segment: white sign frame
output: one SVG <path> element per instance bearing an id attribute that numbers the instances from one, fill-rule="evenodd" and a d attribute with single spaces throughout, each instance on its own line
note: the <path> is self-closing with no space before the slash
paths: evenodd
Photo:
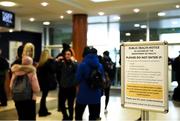
<path id="1" fill-rule="evenodd" d="M 168 111 L 168 46 L 166 42 L 155 41 L 152 41 L 148 42 L 126 42 L 121 45 L 121 102 L 122 107 L 127 108 L 132 108 L 144 110 L 162 112 L 167 113 Z M 147 65 L 150 65 L 150 63 L 153 67 Z M 150 77 L 150 76 L 152 76 L 152 81 Z M 155 80 L 158 80 L 156 84 Z M 156 75 L 152 75 L 155 74 L 156 72 Z M 154 80 L 155 83 L 153 83 Z M 158 64 L 158 69 L 157 66 Z M 135 69 L 136 71 L 133 70 Z M 145 69 L 144 71 L 142 70 Z M 145 75 L 147 76 L 142 76 Z M 137 78 L 132 78 L 135 77 Z M 154 85 L 156 86 L 151 86 Z"/>

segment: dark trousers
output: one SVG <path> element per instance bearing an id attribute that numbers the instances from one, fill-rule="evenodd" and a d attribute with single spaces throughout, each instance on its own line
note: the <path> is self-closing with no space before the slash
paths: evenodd
<path id="1" fill-rule="evenodd" d="M 18 117 L 19 121 L 30 120 L 34 120 L 35 121 L 36 119 L 36 101 L 34 100 L 27 100 L 23 101 L 15 101 L 15 105 L 18 115 Z"/>
<path id="2" fill-rule="evenodd" d="M 105 109 L 106 109 L 109 102 L 110 89 L 110 87 L 108 87 L 104 89 L 105 93 Z"/>
<path id="3" fill-rule="evenodd" d="M 60 102 L 61 95 L 60 91 L 60 87 L 59 86 L 58 93 L 58 111 L 61 111 Z"/>
<path id="4" fill-rule="evenodd" d="M 4 81 L 3 83 L 1 82 L 0 83 L 0 104 L 3 105 L 7 105 L 7 98 L 4 85 Z M 2 81 L 1 79 L 0 82 L 1 81 Z"/>
<path id="5" fill-rule="evenodd" d="M 71 87 L 67 88 L 60 87 L 59 103 L 61 111 L 63 115 L 63 119 L 66 120 L 73 120 L 73 116 L 74 108 L 73 109 L 76 92 L 76 88 L 75 87 Z M 67 115 L 66 106 L 66 101 L 67 99 L 68 109 L 68 113 Z"/>
<path id="6" fill-rule="evenodd" d="M 88 105 L 89 111 L 89 120 L 97 120 L 100 116 L 100 103 L 96 104 L 78 104 L 80 103 L 76 102 L 75 113 L 75 120 L 82 120 L 82 117 L 85 109 L 87 105 Z"/>
<path id="7" fill-rule="evenodd" d="M 48 95 L 49 90 L 48 92 L 48 90 L 43 90 L 42 92 L 42 96 L 40 101 L 40 105 L 39 114 L 42 115 L 46 115 L 48 112 L 46 104 L 46 99 Z"/>

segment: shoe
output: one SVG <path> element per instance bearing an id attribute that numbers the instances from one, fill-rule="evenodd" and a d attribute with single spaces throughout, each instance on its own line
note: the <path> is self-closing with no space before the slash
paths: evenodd
<path id="1" fill-rule="evenodd" d="M 51 112 L 46 112 L 48 113 L 39 113 L 39 117 L 41 117 L 51 115 Z"/>
<path id="2" fill-rule="evenodd" d="M 69 120 L 69 117 L 67 116 L 63 116 L 63 121 L 65 121 Z"/>
<path id="3" fill-rule="evenodd" d="M 141 117 L 140 117 L 135 121 L 141 121 Z"/>
<path id="4" fill-rule="evenodd" d="M 51 115 L 51 112 L 47 112 L 47 115 Z"/>
<path id="5" fill-rule="evenodd" d="M 101 117 L 99 117 L 95 120 L 100 121 L 101 119 Z"/>

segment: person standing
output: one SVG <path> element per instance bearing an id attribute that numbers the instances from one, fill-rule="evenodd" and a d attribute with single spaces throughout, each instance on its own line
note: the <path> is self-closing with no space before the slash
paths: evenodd
<path id="1" fill-rule="evenodd" d="M 82 120 L 82 117 L 86 106 L 88 105 L 89 109 L 89 120 L 96 120 L 100 118 L 100 103 L 102 92 L 103 91 L 99 88 L 93 89 L 88 85 L 88 80 L 90 76 L 93 69 L 93 68 L 97 68 L 104 76 L 103 72 L 104 72 L 102 65 L 99 62 L 99 60 L 97 54 L 97 50 L 94 48 L 87 48 L 87 46 L 84 50 L 83 54 L 84 58 L 83 60 L 78 67 L 77 74 L 77 79 L 79 82 L 78 89 L 77 87 L 77 92 L 75 112 L 75 119 L 78 120 Z"/>
<path id="2" fill-rule="evenodd" d="M 46 116 L 51 114 L 48 110 L 46 104 L 46 99 L 48 95 L 48 93 L 51 89 L 52 90 L 56 89 L 57 84 L 56 81 L 56 75 L 55 77 L 56 67 L 55 60 L 51 57 L 48 49 L 45 49 L 41 54 L 38 66 L 37 67 L 37 73 L 40 86 L 42 93 L 42 95 L 40 103 L 39 116 Z"/>
<path id="3" fill-rule="evenodd" d="M 64 43 L 62 44 L 63 48 L 61 52 L 62 53 L 60 53 L 56 56 L 56 60 L 58 60 L 62 57 L 63 57 L 65 50 L 70 49 L 70 46 L 66 43 Z M 57 68 L 56 73 L 56 74 L 58 85 L 60 85 L 61 75 L 61 68 Z M 59 97 L 60 93 L 59 94 L 60 90 L 58 93 L 58 103 L 57 110 L 60 112 L 61 111 L 59 101 L 60 103 L 60 98 L 59 100 L 60 96 Z"/>
<path id="4" fill-rule="evenodd" d="M 30 99 L 20 100 L 15 100 L 14 98 L 15 105 L 18 115 L 18 119 L 22 121 L 23 120 L 36 120 L 36 95 L 40 90 L 38 81 L 36 73 L 36 68 L 32 65 L 33 63 L 33 61 L 31 57 L 27 56 L 23 56 L 22 60 L 22 64 L 14 64 L 11 69 L 12 75 L 11 81 L 10 84 L 10 88 L 12 92 L 16 81 L 19 81 L 16 79 L 20 76 L 25 76 L 27 77 L 29 82 L 31 86 L 32 94 Z M 22 95 L 21 98 L 23 98 Z"/>
<path id="5" fill-rule="evenodd" d="M 2 51 L 0 48 L 0 106 L 7 106 L 7 97 L 5 87 L 5 83 L 8 77 L 9 64 L 7 60 L 3 57 L 1 55 Z"/>
<path id="6" fill-rule="evenodd" d="M 173 62 L 172 67 L 173 65 L 173 69 L 175 72 L 175 78 L 178 84 L 178 86 L 174 89 L 173 98 L 175 100 L 180 101 L 180 50 L 179 52 L 179 56 L 176 57 Z"/>
<path id="7" fill-rule="evenodd" d="M 22 62 L 22 56 L 24 45 L 22 45 L 18 47 L 16 59 L 11 65 L 11 67 L 15 64 L 21 64 Z"/>
<path id="8" fill-rule="evenodd" d="M 104 51 L 103 54 L 102 63 L 104 68 L 105 74 L 105 83 L 104 87 L 105 99 L 105 111 L 103 112 L 107 113 L 107 108 L 109 101 L 110 90 L 111 84 L 114 80 L 115 74 L 115 65 L 112 61 L 109 55 L 109 52 L 108 51 Z"/>
<path id="9" fill-rule="evenodd" d="M 63 120 L 73 120 L 74 104 L 76 93 L 76 84 L 77 84 L 75 76 L 76 74 L 77 67 L 77 63 L 75 59 L 73 58 L 73 54 L 71 50 L 72 49 L 66 49 L 65 51 L 64 49 L 64 54 L 63 56 L 59 56 L 57 60 L 58 62 L 58 67 L 61 74 L 60 79 L 57 80 L 61 81 L 59 83 L 59 94 L 58 96 L 60 108 L 63 115 Z M 68 112 L 67 114 L 66 107 L 66 102 L 67 100 L 68 108 Z"/>

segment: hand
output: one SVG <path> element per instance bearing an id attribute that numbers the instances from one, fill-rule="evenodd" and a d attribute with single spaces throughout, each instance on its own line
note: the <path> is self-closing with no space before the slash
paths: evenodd
<path id="1" fill-rule="evenodd" d="M 60 61 L 64 59 L 64 57 L 63 56 L 59 56 L 56 60 L 56 61 Z"/>
<path id="2" fill-rule="evenodd" d="M 75 59 L 72 55 L 71 60 L 71 61 L 75 61 Z"/>

